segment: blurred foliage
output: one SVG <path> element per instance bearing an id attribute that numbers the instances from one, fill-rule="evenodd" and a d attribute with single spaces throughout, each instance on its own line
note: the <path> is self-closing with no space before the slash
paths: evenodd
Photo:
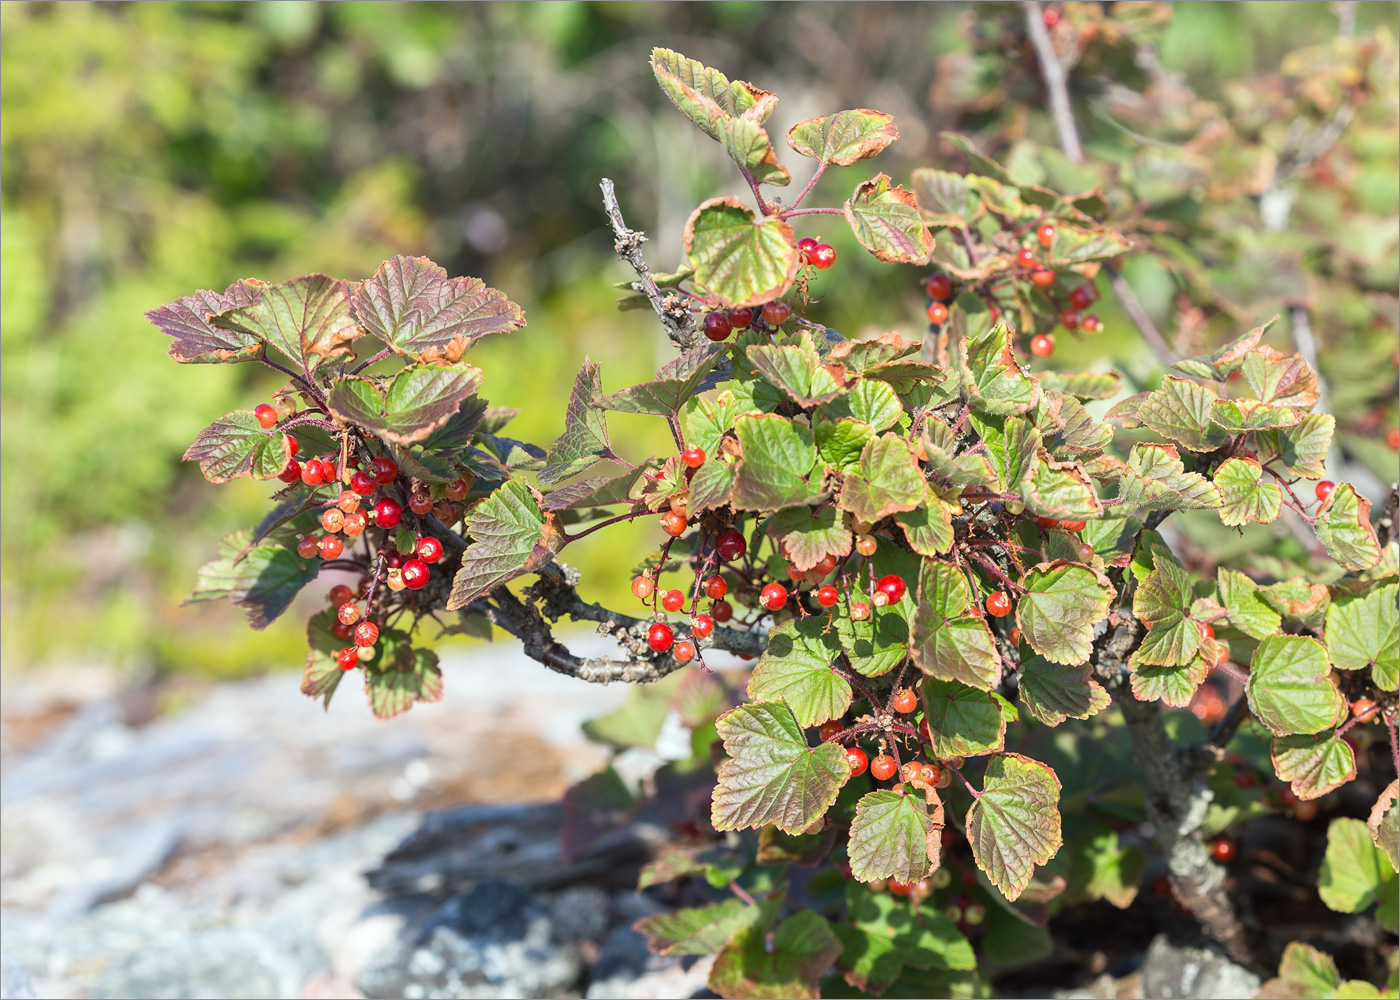
<path id="1" fill-rule="evenodd" d="M 643 313 L 615 313 L 610 283 L 628 276 L 614 258 L 598 202 L 598 177 L 615 178 L 629 222 L 652 234 L 651 260 L 669 270 L 689 208 L 730 180 L 720 152 L 692 134 L 657 94 L 644 57 L 654 44 L 672 45 L 771 89 L 804 95 L 779 107 L 775 129 L 835 107 L 879 106 L 895 113 L 902 133 L 885 168 L 895 175 L 952 157 L 936 136 L 948 126 L 974 134 L 1002 159 L 1066 182 L 1016 5 L 495 3 L 466 5 L 298 2 L 126 4 L 8 2 L 0 6 L 0 457 L 0 633 L 4 668 L 88 660 L 229 674 L 299 661 L 303 644 L 291 616 L 266 633 L 250 633 L 228 612 L 177 607 L 213 537 L 256 516 L 266 489 L 245 481 L 218 494 L 178 460 L 182 448 L 215 414 L 262 400 L 276 384 L 253 366 L 174 366 L 141 311 L 189 291 L 252 275 L 273 279 L 310 271 L 360 275 L 394 252 L 426 253 L 455 273 L 477 274 L 525 306 L 529 327 L 474 351 L 492 404 L 523 407 L 513 431 L 546 445 L 559 432 L 569 387 L 584 353 L 601 362 L 608 388 L 639 380 L 665 358 L 665 342 Z M 1133 188 L 1144 228 L 1167 219 L 1185 254 L 1145 258 L 1128 276 L 1184 353 L 1210 337 L 1214 315 L 1279 307 L 1278 281 L 1244 304 L 1218 277 L 1220 261 L 1282 252 L 1305 270 L 1337 406 L 1370 407 L 1370 423 L 1352 423 L 1353 450 L 1373 467 L 1394 460 L 1374 439 L 1394 424 L 1392 349 L 1396 150 L 1393 76 L 1388 97 L 1360 107 L 1336 148 L 1291 179 L 1293 227 L 1263 235 L 1255 190 L 1216 192 L 1196 182 L 1158 204 Z M 1142 37 L 1165 74 L 1182 73 L 1234 133 L 1203 150 L 1199 119 L 1156 120 L 1143 69 L 1112 46 L 1090 42 L 1073 72 L 1080 122 L 1093 160 L 1118 167 L 1163 144 L 1191 144 L 1210 168 L 1289 143 L 1289 111 L 1323 122 L 1338 99 L 1309 84 L 1338 23 L 1329 3 L 1175 5 L 1170 19 L 1143 16 Z M 818 295 L 841 286 L 820 318 L 851 335 L 919 326 L 922 301 L 913 277 L 869 261 L 847 234 L 822 232 L 818 221 L 802 233 L 835 241 L 843 261 L 814 285 Z M 1107 335 L 1060 349 L 1059 366 L 1106 367 L 1112 359 L 1144 378 L 1156 364 L 1124 317 L 1106 308 Z M 640 526 L 578 556 L 590 598 L 622 597 L 626 583 L 608 570 L 645 549 Z M 1393 74 L 1393 39 L 1372 27 L 1395 22 L 1394 3 L 1356 4 L 1356 49 L 1379 46 Z M 1388 313 L 1366 292 L 1339 296 L 1312 277 L 1329 275 L 1343 254 L 1350 288 L 1389 287 Z M 614 429 L 665 449 L 648 420 Z M 840 202 L 847 179 L 826 177 L 819 195 Z M 1098 4 L 1067 4 L 1071 23 L 1092 20 Z M 1154 6 L 1116 3 L 1120 20 Z M 1339 183 L 1308 183 L 1325 164 Z M 1381 381 L 1391 401 L 1375 408 Z"/>

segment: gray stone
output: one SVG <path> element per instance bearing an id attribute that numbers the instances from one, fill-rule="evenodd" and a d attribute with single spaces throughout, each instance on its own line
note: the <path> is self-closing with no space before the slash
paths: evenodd
<path id="1" fill-rule="evenodd" d="M 1229 959 L 1217 946 L 1204 940 L 1188 943 L 1175 943 L 1162 933 L 1152 941 L 1147 951 L 1142 970 L 1143 996 L 1165 1000 L 1249 1000 L 1257 995 L 1263 983 L 1258 976 Z"/>
<path id="2" fill-rule="evenodd" d="M 561 943 L 572 943 L 601 940 L 608 930 L 609 902 L 607 893 L 594 886 L 574 886 L 561 891 L 551 900 L 550 909 L 554 927 L 555 940 Z"/>
<path id="3" fill-rule="evenodd" d="M 298 996 L 311 976 L 327 966 L 327 959 L 301 929 L 285 926 L 213 927 L 180 940 L 144 949 L 113 965 L 100 978 L 93 992 L 96 996 L 202 1000 L 284 997 Z"/>
<path id="4" fill-rule="evenodd" d="M 659 959 L 657 968 L 637 976 L 618 975 L 603 979 L 595 979 L 589 986 L 586 996 L 589 1000 L 671 1000 L 675 998 L 708 997 L 717 996 L 707 989 L 708 976 L 715 956 L 707 956 L 689 961 L 673 958 Z"/>
<path id="5" fill-rule="evenodd" d="M 0 997 L 4 1000 L 35 1000 L 38 996 L 31 979 L 20 963 L 4 952 L 0 952 Z"/>
<path id="6" fill-rule="evenodd" d="M 620 977 L 635 978 L 652 969 L 654 958 L 648 947 L 646 937 L 629 926 L 621 926 L 614 929 L 605 941 L 592 971 L 594 980 Z"/>

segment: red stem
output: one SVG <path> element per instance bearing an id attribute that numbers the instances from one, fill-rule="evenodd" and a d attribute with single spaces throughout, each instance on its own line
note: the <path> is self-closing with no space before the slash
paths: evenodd
<path id="1" fill-rule="evenodd" d="M 827 161 L 820 161 L 814 173 L 808 183 L 796 197 L 788 210 L 781 214 L 785 218 L 798 208 L 801 203 L 810 192 L 821 177 L 825 171 L 828 165 Z"/>

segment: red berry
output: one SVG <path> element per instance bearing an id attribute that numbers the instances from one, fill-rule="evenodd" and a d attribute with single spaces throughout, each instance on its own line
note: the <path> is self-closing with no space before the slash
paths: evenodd
<path id="1" fill-rule="evenodd" d="M 396 548 L 391 548 L 386 551 L 385 555 L 386 567 L 392 569 L 397 569 L 402 567 L 406 559 L 405 555 Z"/>
<path id="2" fill-rule="evenodd" d="M 685 516 L 669 509 L 661 515 L 661 525 L 665 533 L 673 537 L 681 535 L 687 528 L 688 522 Z"/>
<path id="3" fill-rule="evenodd" d="M 982 607 L 975 603 L 971 603 L 966 612 L 969 616 L 982 618 L 984 613 L 983 612 Z"/>
<path id="4" fill-rule="evenodd" d="M 932 298 L 938 300 L 945 300 L 951 297 L 953 290 L 952 281 L 944 274 L 934 274 L 925 279 L 924 284 L 927 294 Z"/>
<path id="5" fill-rule="evenodd" d="M 787 303 L 780 300 L 776 300 L 764 304 L 762 308 L 762 315 L 765 323 L 772 327 L 776 327 L 787 321 L 791 314 L 791 310 Z"/>
<path id="6" fill-rule="evenodd" d="M 866 753 L 858 747 L 847 748 L 846 755 L 847 762 L 850 769 L 851 776 L 855 777 L 865 772 L 868 765 L 868 759 Z"/>
<path id="7" fill-rule="evenodd" d="M 670 649 L 673 643 L 673 632 L 669 625 L 657 621 L 650 626 L 647 639 L 649 647 L 656 652 L 664 652 Z"/>
<path id="8" fill-rule="evenodd" d="M 1072 290 L 1069 297 L 1072 307 L 1076 310 L 1082 311 L 1088 307 L 1093 300 L 1090 290 L 1087 286 L 1079 286 Z"/>
<path id="9" fill-rule="evenodd" d="M 682 460 L 687 467 L 692 469 L 697 468 L 705 462 L 707 456 L 703 448 L 696 446 L 687 449 L 681 453 Z"/>
<path id="10" fill-rule="evenodd" d="M 444 549 L 440 540 L 432 536 L 424 536 L 418 539 L 416 549 L 419 559 L 428 564 L 436 563 L 441 559 Z"/>
<path id="11" fill-rule="evenodd" d="M 330 589 L 328 595 L 328 599 L 332 607 L 338 608 L 350 601 L 354 599 L 354 593 L 351 588 L 343 584 L 338 584 Z"/>
<path id="12" fill-rule="evenodd" d="M 1018 253 L 1017 258 L 1018 264 L 1024 268 L 1030 268 L 1034 266 L 1036 262 L 1034 251 L 1029 248 L 1022 248 Z"/>
<path id="13" fill-rule="evenodd" d="M 360 470 L 353 473 L 349 485 L 351 490 L 359 496 L 368 496 L 374 493 L 375 485 L 373 477 L 366 471 Z"/>
<path id="14" fill-rule="evenodd" d="M 1315 496 L 1319 502 L 1326 502 L 1329 497 L 1334 493 L 1336 486 L 1335 482 L 1325 480 L 1318 483 L 1315 489 Z"/>
<path id="15" fill-rule="evenodd" d="M 1237 856 L 1237 848 L 1234 842 L 1226 838 L 1219 838 L 1211 844 L 1212 857 L 1219 863 L 1229 863 Z"/>
<path id="16" fill-rule="evenodd" d="M 424 516 L 432 510 L 433 505 L 433 501 L 430 495 L 425 492 L 419 491 L 412 494 L 409 499 L 409 507 L 418 516 Z"/>
<path id="17" fill-rule="evenodd" d="M 817 240 L 811 237 L 807 237 L 800 240 L 797 245 L 798 252 L 804 264 L 808 264 L 812 263 L 813 254 L 819 245 Z"/>
<path id="18" fill-rule="evenodd" d="M 321 459 L 321 469 L 322 481 L 325 483 L 332 483 L 337 479 L 336 466 L 334 461 L 329 457 L 323 456 Z"/>
<path id="19" fill-rule="evenodd" d="M 677 589 L 673 589 L 666 592 L 662 595 L 661 602 L 664 609 L 669 612 L 679 612 L 685 603 L 685 596 L 683 592 Z"/>
<path id="20" fill-rule="evenodd" d="M 712 575 L 705 580 L 704 585 L 704 592 L 707 597 L 714 600 L 720 600 L 726 596 L 728 588 L 726 581 L 720 575 Z"/>
<path id="21" fill-rule="evenodd" d="M 819 244 L 811 255 L 810 263 L 818 269 L 824 270 L 833 266 L 837 258 L 837 252 L 834 247 L 827 244 Z"/>
<path id="22" fill-rule="evenodd" d="M 807 571 L 801 570 L 794 564 L 789 564 L 786 569 L 786 574 L 790 580 L 800 583 L 806 579 L 808 575 Z"/>
<path id="23" fill-rule="evenodd" d="M 1037 516 L 1035 519 L 1038 525 L 1043 529 L 1048 530 L 1059 526 L 1059 521 L 1052 518 Z"/>
<path id="24" fill-rule="evenodd" d="M 322 463 L 316 459 L 310 459 L 301 466 L 301 478 L 304 483 L 309 486 L 317 486 L 322 484 L 323 480 Z"/>
<path id="25" fill-rule="evenodd" d="M 912 888 L 912 883 L 903 882 L 893 878 L 890 878 L 887 883 L 888 889 L 891 895 L 898 896 L 907 896 Z M 872 775 L 874 772 L 874 767 L 872 764 Z"/>
<path id="26" fill-rule="evenodd" d="M 354 646 L 341 649 L 336 653 L 337 664 L 342 671 L 348 671 L 354 668 L 358 663 L 358 651 Z"/>
<path id="27" fill-rule="evenodd" d="M 364 511 L 356 510 L 345 513 L 343 531 L 349 537 L 357 537 L 363 533 L 367 524 L 367 517 Z"/>
<path id="28" fill-rule="evenodd" d="M 386 456 L 381 455 L 374 458 L 371 464 L 371 470 L 375 484 L 386 485 L 393 482 L 398 474 L 398 467 L 394 460 Z"/>
<path id="29" fill-rule="evenodd" d="M 354 640 L 356 644 L 362 647 L 374 646 L 379 636 L 379 629 L 373 621 L 363 620 L 354 627 Z"/>
<path id="30" fill-rule="evenodd" d="M 684 663 L 691 661 L 696 656 L 696 648 L 693 642 L 686 640 L 682 640 L 675 643 L 672 653 L 673 657 L 679 662 Z"/>
<path id="31" fill-rule="evenodd" d="M 873 777 L 881 781 L 890 779 L 897 771 L 897 766 L 892 756 L 881 754 L 875 757 L 870 763 L 870 770 Z"/>
<path id="32" fill-rule="evenodd" d="M 1043 23 L 1047 29 L 1052 29 L 1061 21 L 1061 15 L 1058 9 L 1054 8 L 1046 8 L 1042 14 L 1042 19 Z"/>
<path id="33" fill-rule="evenodd" d="M 1002 591 L 997 591 L 988 595 L 985 601 L 987 612 L 995 617 L 1004 617 L 1011 611 L 1011 602 L 1008 596 Z"/>
<path id="34" fill-rule="evenodd" d="M 336 534 L 326 534 L 321 537 L 318 543 L 319 553 L 323 559 L 332 560 L 339 558 L 343 551 L 344 545 L 342 538 Z"/>
<path id="35" fill-rule="evenodd" d="M 1400 451 L 1400 430 L 1392 429 L 1387 433 L 1386 442 L 1389 448 L 1393 451 Z"/>
<path id="36" fill-rule="evenodd" d="M 1239 789 L 1248 789 L 1254 787 L 1257 783 L 1257 778 L 1253 771 L 1238 769 L 1233 772 L 1232 777 L 1233 782 Z"/>
<path id="37" fill-rule="evenodd" d="M 831 585 L 826 585 L 819 588 L 816 592 L 816 598 L 819 605 L 825 608 L 833 607 L 839 601 L 839 593 L 836 587 Z"/>
<path id="38" fill-rule="evenodd" d="M 359 621 L 362 616 L 360 609 L 351 599 L 340 605 L 337 612 L 337 619 L 342 623 L 348 625 L 352 625 Z"/>
<path id="39" fill-rule="evenodd" d="M 427 585 L 431 573 L 426 563 L 417 558 L 412 558 L 405 561 L 400 570 L 402 579 L 406 587 L 414 590 L 421 589 Z"/>
<path id="40" fill-rule="evenodd" d="M 877 594 L 884 593 L 887 598 L 888 604 L 898 604 L 906 594 L 906 585 L 901 577 L 891 574 L 880 578 L 876 585 Z"/>
<path id="41" fill-rule="evenodd" d="M 941 325 L 947 322 L 949 315 L 948 307 L 942 302 L 938 301 L 934 301 L 927 307 L 926 314 L 930 322 L 935 325 Z"/>
<path id="42" fill-rule="evenodd" d="M 319 547 L 317 537 L 310 535 L 306 535 L 299 539 L 297 546 L 297 551 L 299 556 L 304 559 L 308 559 L 315 558 L 319 553 Z"/>
<path id="43" fill-rule="evenodd" d="M 1373 721 L 1379 713 L 1380 707 L 1373 700 L 1366 698 L 1360 698 L 1352 702 L 1351 709 L 1352 713 L 1358 723 L 1367 724 Z"/>
<path id="44" fill-rule="evenodd" d="M 1031 272 L 1031 282 L 1038 288 L 1044 289 L 1053 285 L 1056 279 L 1056 273 L 1052 270 L 1046 269 L 1042 269 Z"/>
<path id="45" fill-rule="evenodd" d="M 706 313 L 703 324 L 706 337 L 713 342 L 721 342 L 728 338 L 732 330 L 731 317 L 724 311 L 716 310 Z"/>
<path id="46" fill-rule="evenodd" d="M 1201 639 L 1215 639 L 1215 632 L 1211 624 L 1201 621 L 1198 625 L 1198 631 Z"/>
<path id="47" fill-rule="evenodd" d="M 1102 331 L 1103 324 L 1099 316 L 1093 313 L 1084 316 L 1080 322 L 1080 327 L 1081 331 L 1087 334 L 1096 334 Z"/>
<path id="48" fill-rule="evenodd" d="M 862 601 L 857 601 L 852 604 L 850 610 L 851 618 L 856 621 L 864 621 L 869 619 L 871 615 L 871 605 Z"/>
<path id="49" fill-rule="evenodd" d="M 1082 521 L 1065 521 L 1061 522 L 1061 526 L 1068 532 L 1072 533 L 1082 531 L 1087 523 Z"/>
<path id="50" fill-rule="evenodd" d="M 733 615 L 733 607 L 726 601 L 720 600 L 715 603 L 711 610 L 711 614 L 716 622 L 723 623 L 732 619 Z"/>
<path id="51" fill-rule="evenodd" d="M 299 449 L 299 443 L 297 439 L 289 436 L 288 439 L 290 451 L 291 455 L 295 456 Z"/>
<path id="52" fill-rule="evenodd" d="M 1068 330 L 1074 330 L 1078 328 L 1080 321 L 1080 314 L 1074 310 L 1066 310 L 1060 314 L 1060 322 L 1063 327 Z"/>
<path id="53" fill-rule="evenodd" d="M 726 562 L 731 562 L 742 557 L 746 551 L 746 542 L 743 535 L 734 529 L 729 529 L 720 534 L 715 545 L 720 559 Z"/>
<path id="54" fill-rule="evenodd" d="M 277 411 L 271 406 L 267 404 L 260 404 L 254 409 L 254 414 L 261 427 L 265 429 L 269 429 L 276 425 L 278 421 Z"/>
<path id="55" fill-rule="evenodd" d="M 1055 242 L 1055 227 L 1051 225 L 1048 222 L 1035 231 L 1035 238 L 1040 241 L 1041 246 L 1046 247 Z"/>
<path id="56" fill-rule="evenodd" d="M 812 571 L 812 575 L 818 578 L 826 576 L 835 570 L 837 563 L 837 556 L 833 554 L 829 554 L 821 559 L 815 566 Z"/>
<path id="57" fill-rule="evenodd" d="M 300 480 L 301 476 L 301 464 L 294 458 L 290 458 L 286 465 L 278 477 L 283 483 L 292 483 Z"/>
<path id="58" fill-rule="evenodd" d="M 392 528 L 400 523 L 402 515 L 402 507 L 398 501 L 385 496 L 376 502 L 373 509 L 375 523 L 381 528 Z"/>
<path id="59" fill-rule="evenodd" d="M 894 710 L 902 714 L 910 714 L 918 708 L 918 699 L 916 694 L 912 689 L 905 688 L 896 693 L 892 703 Z"/>
<path id="60" fill-rule="evenodd" d="M 704 614 L 700 614 L 691 619 L 691 631 L 694 636 L 701 639 L 706 638 L 712 634 L 714 627 L 714 620 L 710 615 Z"/>
<path id="61" fill-rule="evenodd" d="M 779 610 L 786 605 L 788 598 L 788 591 L 781 584 L 774 582 L 764 586 L 760 594 L 760 600 L 763 605 L 770 610 L 775 611 Z"/>
<path id="62" fill-rule="evenodd" d="M 448 500 L 456 502 L 460 501 L 467 495 L 476 478 L 472 475 L 470 483 L 467 478 L 458 478 L 445 487 L 445 495 Z"/>
<path id="63" fill-rule="evenodd" d="M 845 728 L 842 722 L 838 720 L 830 720 L 821 724 L 818 730 L 819 738 L 824 742 L 830 741 L 844 731 Z"/>
<path id="64" fill-rule="evenodd" d="M 752 308 L 744 307 L 746 308 L 731 309 L 728 315 L 732 328 L 736 330 L 747 328 L 752 324 L 753 318 L 753 312 Z"/>
<path id="65" fill-rule="evenodd" d="M 1053 336 L 1049 334 L 1040 334 L 1033 337 L 1030 343 L 1030 349 L 1033 354 L 1038 357 L 1048 357 L 1053 353 L 1055 346 L 1055 341 Z"/>
<path id="66" fill-rule="evenodd" d="M 353 632 L 353 623 L 349 624 L 341 622 L 337 620 L 332 627 L 334 635 L 343 640 L 350 638 Z"/>

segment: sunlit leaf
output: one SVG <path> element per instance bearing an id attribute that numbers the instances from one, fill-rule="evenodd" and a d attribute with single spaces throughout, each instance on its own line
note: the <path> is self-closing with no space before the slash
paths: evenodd
<path id="1" fill-rule="evenodd" d="M 1045 864 L 1056 852 L 1062 843 L 1059 804 L 1060 783 L 1053 770 L 1039 762 L 1017 754 L 998 754 L 989 758 L 980 795 L 975 799 L 966 816 L 966 832 L 977 865 L 1009 900 L 1017 899 L 1029 883 L 1036 865 Z"/>
<path id="2" fill-rule="evenodd" d="M 1317 733 L 1336 724 L 1345 716 L 1348 704 L 1338 691 L 1323 644 L 1309 637 L 1285 635 L 1267 637 L 1261 640 L 1252 660 L 1246 691 L 1251 710 L 1275 735 L 1284 736 Z"/>
<path id="3" fill-rule="evenodd" d="M 845 204 L 845 216 L 858 241 L 879 260 L 894 263 L 927 264 L 934 247 L 934 238 L 923 222 L 914 195 L 891 182 L 888 176 L 879 173 L 875 178 L 858 184 L 852 196 Z"/>

